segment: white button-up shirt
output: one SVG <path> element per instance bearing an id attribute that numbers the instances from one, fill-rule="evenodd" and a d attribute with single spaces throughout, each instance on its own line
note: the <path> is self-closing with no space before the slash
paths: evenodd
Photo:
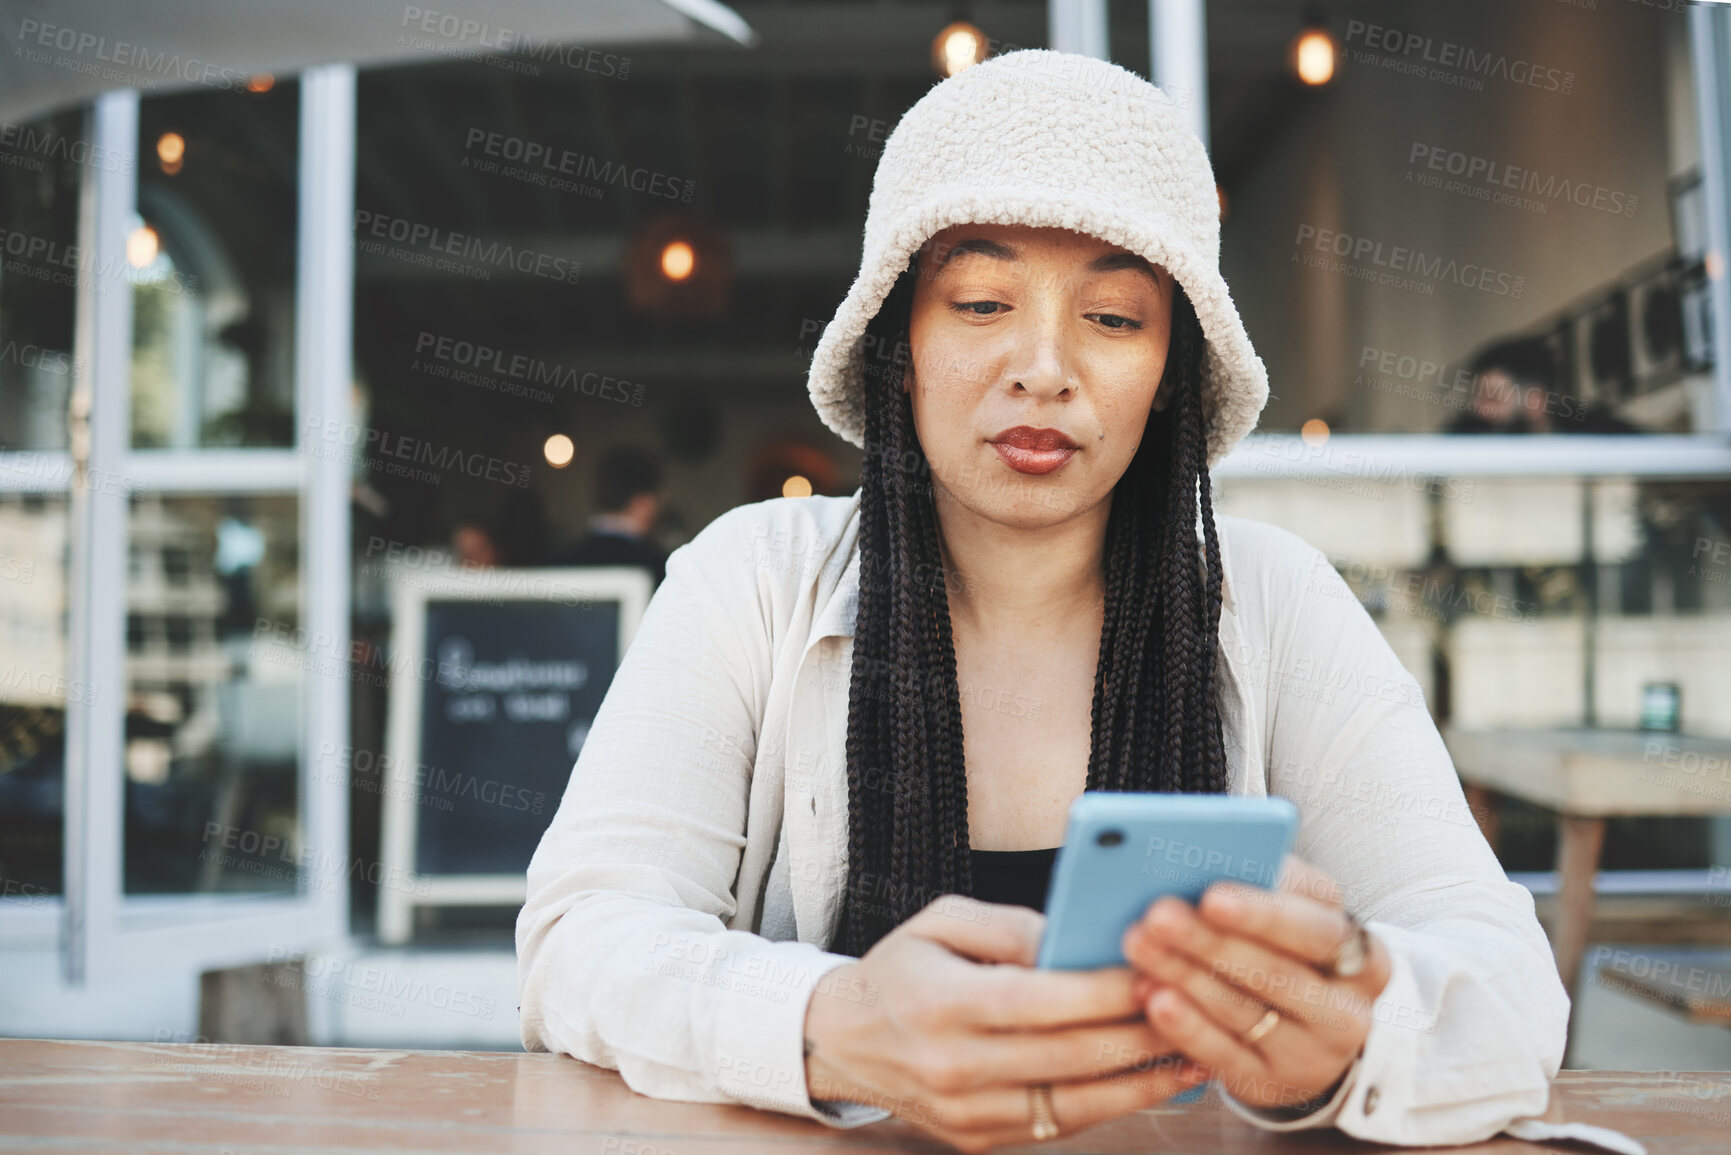
<path id="1" fill-rule="evenodd" d="M 777 499 L 732 509 L 675 552 L 593 722 L 560 805 L 532 860 L 516 932 L 523 1044 L 618 1070 L 631 1089 L 654 1098 L 744 1104 L 848 1127 L 887 1118 L 886 1104 L 812 1103 L 805 1080 L 802 1025 L 812 991 L 851 956 L 829 951 L 846 883 L 848 829 L 845 739 L 859 566 L 859 495 Z M 1230 794 L 1290 798 L 1302 815 L 1294 852 L 1341 882 L 1350 908 L 1387 947 L 1394 964 L 1360 1057 L 1328 1106 L 1296 1120 L 1226 1101 L 1245 1118 L 1271 1130 L 1332 1125 L 1360 1139 L 1412 1146 L 1476 1141 L 1543 1110 L 1563 1052 L 1569 1006 L 1528 891 L 1509 881 L 1478 830 L 1419 688 L 1325 556 L 1292 534 L 1261 522 L 1218 517 L 1225 580 L 1217 659 Z"/>

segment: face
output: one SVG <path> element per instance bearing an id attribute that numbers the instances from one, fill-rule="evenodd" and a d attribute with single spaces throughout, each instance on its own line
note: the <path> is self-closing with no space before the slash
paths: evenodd
<path id="1" fill-rule="evenodd" d="M 920 254 L 909 332 L 911 365 L 904 379 L 919 439 L 932 469 L 936 498 L 998 523 L 1027 528 L 1048 526 L 1102 507 L 1140 445 L 1151 408 L 1165 409 L 1170 393 L 1160 384 L 1168 356 L 1174 286 L 1168 272 L 1119 247 L 1075 231 L 1027 226 L 960 224 L 937 233 Z"/>

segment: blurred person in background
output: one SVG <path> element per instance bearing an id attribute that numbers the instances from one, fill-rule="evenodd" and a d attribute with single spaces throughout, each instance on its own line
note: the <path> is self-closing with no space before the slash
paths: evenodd
<path id="1" fill-rule="evenodd" d="M 650 451 L 630 444 L 611 447 L 598 460 L 595 477 L 597 512 L 588 520 L 588 533 L 557 559 L 557 564 L 568 566 L 638 566 L 649 570 L 657 587 L 663 580 L 667 555 L 652 538 L 664 504 L 664 478 L 659 460 Z"/>
<path id="2" fill-rule="evenodd" d="M 490 528 L 478 519 L 465 519 L 452 529 L 450 537 L 451 554 L 454 565 L 464 568 L 478 567 L 489 568 L 502 565 L 503 555 Z"/>
<path id="3" fill-rule="evenodd" d="M 1557 362 L 1548 343 L 1537 336 L 1497 340 L 1480 351 L 1471 362 L 1474 390 L 1471 408 L 1449 425 L 1447 432 L 1520 434 L 1562 432 L 1585 433 L 1621 433 L 1637 431 L 1632 426 L 1577 397 L 1557 390 Z"/>

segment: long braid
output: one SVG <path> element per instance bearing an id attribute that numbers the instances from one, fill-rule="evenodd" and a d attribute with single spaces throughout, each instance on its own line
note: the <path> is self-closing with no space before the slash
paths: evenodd
<path id="1" fill-rule="evenodd" d="M 846 750 L 849 806 L 848 879 L 832 950 L 857 956 L 941 893 L 972 893 L 960 696 L 931 470 L 916 435 L 910 397 L 901 389 L 916 266 L 912 260 L 867 329 L 866 348 L 898 355 L 873 358 L 866 377 L 865 455 L 861 473 L 860 588 L 850 685 Z M 1220 553 L 1208 480 L 1200 379 L 1205 346 L 1193 308 L 1179 287 L 1174 304 L 1172 339 L 1163 387 L 1172 394 L 1165 411 L 1152 411 L 1141 444 L 1113 493 L 1103 560 L 1105 607 L 1093 699 L 1087 790 L 1223 793 L 1227 779 L 1214 663 L 1222 590 Z"/>

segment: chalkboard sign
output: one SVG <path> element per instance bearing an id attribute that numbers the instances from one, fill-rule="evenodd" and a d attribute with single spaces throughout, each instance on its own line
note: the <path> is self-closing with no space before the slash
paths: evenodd
<path id="1" fill-rule="evenodd" d="M 523 900 L 526 867 L 562 796 L 575 760 L 650 595 L 650 576 L 642 569 L 609 567 L 536 570 L 476 570 L 450 575 L 394 574 L 391 708 L 386 763 L 392 780 L 385 796 L 379 934 L 385 943 L 408 940 L 415 906 L 516 904 Z"/>

